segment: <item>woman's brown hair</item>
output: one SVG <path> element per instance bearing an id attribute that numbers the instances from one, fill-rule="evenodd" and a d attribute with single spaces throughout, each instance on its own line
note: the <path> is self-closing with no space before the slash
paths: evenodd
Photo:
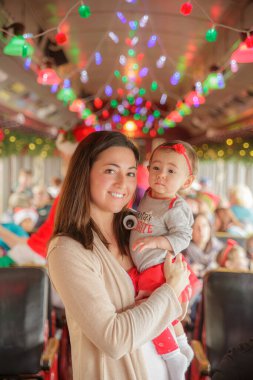
<path id="1" fill-rule="evenodd" d="M 93 230 L 97 233 L 102 242 L 108 247 L 108 243 L 100 230 L 90 216 L 90 203 L 91 199 L 90 188 L 90 174 L 92 166 L 97 159 L 100 153 L 109 148 L 114 147 L 122 147 L 129 148 L 134 154 L 137 164 L 139 160 L 139 154 L 138 150 L 132 142 L 124 135 L 119 132 L 103 131 L 92 133 L 79 143 L 71 159 L 67 173 L 61 189 L 60 197 L 56 215 L 53 237 L 58 236 L 68 236 L 81 243 L 87 249 L 93 250 Z M 126 214 L 126 207 L 122 211 L 114 215 L 114 230 L 117 241 L 122 254 L 128 254 L 127 249 L 129 234 L 124 228 L 123 223 L 123 219 Z"/>

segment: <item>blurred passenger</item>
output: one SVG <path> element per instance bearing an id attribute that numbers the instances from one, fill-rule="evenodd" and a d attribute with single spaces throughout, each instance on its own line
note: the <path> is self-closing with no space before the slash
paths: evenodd
<path id="1" fill-rule="evenodd" d="M 53 200 L 54 199 L 58 196 L 58 195 L 60 191 L 62 183 L 62 179 L 59 177 L 54 176 L 54 177 L 51 178 L 51 183 L 49 187 L 48 185 L 47 191 Z"/>
<path id="2" fill-rule="evenodd" d="M 33 180 L 32 171 L 27 169 L 22 168 L 21 170 L 20 168 L 18 179 L 18 183 L 15 189 L 14 188 L 14 192 L 18 193 L 22 193 L 27 195 L 28 197 L 32 197 L 32 182 Z"/>
<path id="3" fill-rule="evenodd" d="M 253 271 L 253 235 L 252 235 L 248 237 L 246 243 L 246 250 L 249 261 L 249 267 L 250 271 Z"/>
<path id="4" fill-rule="evenodd" d="M 42 185 L 36 185 L 38 186 L 34 186 L 32 190 L 33 194 L 32 201 L 32 205 L 36 210 L 38 214 L 38 219 L 35 226 L 35 229 L 39 227 L 44 223 L 47 218 L 51 208 L 51 203 L 49 194 L 47 191 L 46 187 Z"/>
<path id="5" fill-rule="evenodd" d="M 229 200 L 231 205 L 231 209 L 236 218 L 243 224 L 245 230 L 248 234 L 253 232 L 253 196 L 251 190 L 247 186 L 239 184 L 233 187 L 229 191 Z"/>
<path id="6" fill-rule="evenodd" d="M 223 246 L 223 244 L 214 236 L 214 232 L 210 221 L 205 213 L 201 213 L 195 216 L 193 227 L 192 235 L 192 239 L 190 243 L 188 248 L 184 252 L 186 259 L 191 266 L 192 270 L 199 278 L 203 277 L 207 270 L 212 269 L 216 264 L 216 256 Z"/>
<path id="7" fill-rule="evenodd" d="M 240 246 L 238 244 L 235 240 L 229 239 L 228 238 L 226 246 L 219 252 L 216 259 L 218 264 L 220 268 L 223 268 L 234 271 L 245 271 L 249 270 L 249 261 L 247 257 L 246 251 Z"/>
<path id="8" fill-rule="evenodd" d="M 15 212 L 13 217 L 14 221 L 15 224 L 22 227 L 28 234 L 32 233 L 34 230 L 39 217 L 39 216 L 36 210 L 32 208 L 28 208 L 24 209 L 21 209 Z"/>
<path id="9" fill-rule="evenodd" d="M 16 210 L 22 208 L 29 208 L 31 205 L 31 198 L 24 193 L 14 193 L 10 195 L 8 202 L 8 207 L 7 211 L 4 212 L 1 217 L 1 223 L 13 223 L 13 216 Z"/>
<path id="10" fill-rule="evenodd" d="M 196 196 L 186 195 L 185 198 L 185 200 L 189 206 L 193 214 L 193 215 L 197 215 L 200 211 L 200 205 L 198 199 L 197 200 Z"/>
<path id="11" fill-rule="evenodd" d="M 15 234 L 16 236 L 21 237 L 28 238 L 29 236 L 29 234 L 20 226 L 14 223 L 2 223 L 1 226 Z M 3 256 L 7 254 L 10 248 L 0 237 L 0 256 Z M 1 268 L 1 264 L 0 262 L 0 266 Z"/>
<path id="12" fill-rule="evenodd" d="M 247 233 L 246 232 L 243 228 L 243 224 L 239 222 L 231 210 L 227 207 L 218 207 L 215 211 L 215 217 L 214 228 L 216 232 L 223 232 L 228 233 L 232 235 L 238 236 L 245 237 Z"/>

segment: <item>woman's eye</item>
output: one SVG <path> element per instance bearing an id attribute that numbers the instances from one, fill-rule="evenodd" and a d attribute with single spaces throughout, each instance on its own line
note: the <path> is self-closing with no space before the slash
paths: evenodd
<path id="1" fill-rule="evenodd" d="M 136 177 L 136 173 L 134 172 L 130 172 L 129 171 L 128 176 L 135 178 Z"/>
<path id="2" fill-rule="evenodd" d="M 114 170 L 112 169 L 107 169 L 106 168 L 105 173 L 110 174 L 114 173 Z"/>

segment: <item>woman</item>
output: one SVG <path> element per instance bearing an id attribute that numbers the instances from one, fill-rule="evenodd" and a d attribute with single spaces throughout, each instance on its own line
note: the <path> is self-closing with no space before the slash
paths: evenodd
<path id="1" fill-rule="evenodd" d="M 75 380 L 115 380 L 125 380 L 152 379 L 152 375 L 147 373 L 146 367 L 148 359 L 143 356 L 151 354 L 140 347 L 161 333 L 168 323 L 178 317 L 182 311 L 177 297 L 188 283 L 188 273 L 179 256 L 173 264 L 171 257 L 167 257 L 164 271 L 166 283 L 158 289 L 144 302 L 135 307 L 133 285 L 127 273 L 133 266 L 128 251 L 128 237 L 122 223 L 126 207 L 134 195 L 136 184 L 136 174 L 138 158 L 138 151 L 131 141 L 119 132 L 94 132 L 81 142 L 72 157 L 60 196 L 53 237 L 48 250 L 48 267 L 51 280 L 64 303 L 71 340 L 73 375 Z M 159 370 L 165 370 L 159 362 Z"/>
<path id="2" fill-rule="evenodd" d="M 192 233 L 192 240 L 186 250 L 185 255 L 186 259 L 191 266 L 192 269 L 198 277 L 202 278 L 207 270 L 212 269 L 216 264 L 216 257 L 219 251 L 223 248 L 223 244 L 214 236 L 211 224 L 208 217 L 205 213 L 200 213 L 196 216 L 195 216 Z"/>

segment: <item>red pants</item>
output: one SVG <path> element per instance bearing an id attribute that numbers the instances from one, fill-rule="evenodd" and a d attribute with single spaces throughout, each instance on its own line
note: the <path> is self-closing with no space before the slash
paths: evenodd
<path id="1" fill-rule="evenodd" d="M 164 283 L 165 279 L 163 269 L 164 264 L 163 263 L 150 268 L 140 273 L 134 267 L 128 272 L 132 280 L 136 293 L 137 294 L 139 290 L 146 290 L 152 292 Z M 173 335 L 168 327 L 157 337 L 153 340 L 157 353 L 160 355 L 175 351 L 178 347 Z M 187 302 L 191 297 L 191 286 L 187 286 L 183 291 L 180 296 L 180 302 Z M 192 271 L 189 265 L 187 265 L 188 269 L 191 273 L 189 279 L 190 285 L 194 285 L 194 289 L 195 287 L 196 281 L 199 281 L 195 275 Z M 176 325 L 178 323 L 178 319 L 172 322 L 172 325 Z M 182 261 L 185 261 L 184 256 Z"/>

